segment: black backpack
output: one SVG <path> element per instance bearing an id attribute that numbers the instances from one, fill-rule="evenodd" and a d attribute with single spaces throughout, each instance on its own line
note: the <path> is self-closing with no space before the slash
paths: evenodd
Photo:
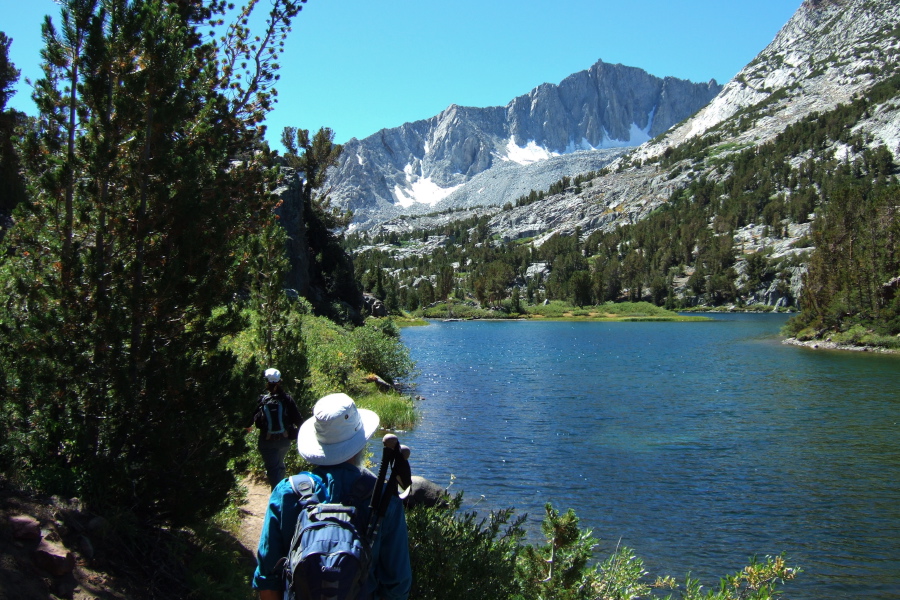
<path id="1" fill-rule="evenodd" d="M 269 393 L 260 396 L 259 405 L 255 420 L 257 427 L 266 431 L 268 438 L 279 437 L 287 437 L 288 433 L 285 420 L 285 407 L 279 396 Z"/>
<path id="2" fill-rule="evenodd" d="M 369 600 L 368 579 L 370 560 L 370 547 L 365 537 L 366 524 L 362 522 L 358 509 L 371 493 L 375 480 L 372 474 L 364 471 L 354 484 L 350 495 L 340 504 L 322 504 L 314 490 L 314 482 L 308 474 L 303 473 L 290 477 L 291 487 L 299 497 L 300 512 L 284 567 L 288 597 L 293 600 Z"/>

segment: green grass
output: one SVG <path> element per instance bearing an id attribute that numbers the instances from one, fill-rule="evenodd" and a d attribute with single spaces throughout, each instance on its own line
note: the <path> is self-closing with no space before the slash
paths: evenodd
<path id="1" fill-rule="evenodd" d="M 410 327 L 425 326 L 429 323 L 424 319 L 411 315 L 407 313 L 403 313 L 402 316 L 392 316 L 393 320 L 396 325 L 401 328 Z"/>
<path id="2" fill-rule="evenodd" d="M 841 345 L 884 348 L 890 350 L 900 350 L 900 338 L 878 334 L 862 325 L 857 324 L 850 327 L 847 331 L 830 334 L 831 341 L 837 344 Z"/>
<path id="3" fill-rule="evenodd" d="M 558 301 L 553 301 L 547 305 L 539 305 L 527 307 L 528 316 L 551 320 L 577 321 L 581 320 L 600 321 L 684 321 L 705 320 L 701 317 L 686 317 L 647 302 L 639 302 L 605 303 L 601 305 L 578 307 L 574 307 L 566 303 Z"/>
<path id="4" fill-rule="evenodd" d="M 373 390 L 354 397 L 360 407 L 374 411 L 381 418 L 381 428 L 392 430 L 407 430 L 412 428 L 418 419 L 414 401 L 408 397 L 395 393 L 386 393 Z"/>
<path id="5" fill-rule="evenodd" d="M 193 531 L 193 536 L 187 536 L 187 532 L 181 532 L 182 536 L 188 537 L 186 542 L 190 550 L 184 553 L 183 558 L 187 585 L 190 590 L 190 597 L 205 600 L 251 600 L 257 596 L 250 588 L 250 578 L 253 570 L 248 560 L 242 559 L 238 544 L 231 534 L 220 530 L 215 525 L 208 527 L 199 527 Z M 237 505 L 232 504 L 233 509 L 237 511 Z"/>
<path id="6" fill-rule="evenodd" d="M 493 311 L 471 306 L 467 304 L 452 302 L 444 302 L 420 311 L 422 317 L 428 319 L 443 319 L 447 318 L 468 319 L 477 319 L 506 318 L 506 314 L 499 311 Z"/>
<path id="7" fill-rule="evenodd" d="M 444 319 L 448 318 L 469 319 L 527 319 L 573 321 L 687 321 L 707 320 L 703 317 L 684 316 L 646 302 L 605 303 L 601 305 L 577 307 L 562 301 L 555 300 L 548 303 L 528 306 L 523 303 L 522 307 L 523 313 L 510 313 L 499 310 L 487 310 L 462 304 L 452 304 L 452 310 L 448 308 L 448 303 L 442 303 L 421 312 L 421 317 L 429 319 Z"/>

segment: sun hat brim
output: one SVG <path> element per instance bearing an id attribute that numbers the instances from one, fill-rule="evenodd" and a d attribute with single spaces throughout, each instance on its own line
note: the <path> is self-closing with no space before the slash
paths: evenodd
<path id="1" fill-rule="evenodd" d="M 362 427 L 350 438 L 344 441 L 332 444 L 321 444 L 316 437 L 315 426 L 316 421 L 315 417 L 309 418 L 302 424 L 298 433 L 297 444 L 299 454 L 309 463 L 324 466 L 336 465 L 344 462 L 352 458 L 364 448 L 367 442 L 378 428 L 380 423 L 380 417 L 374 412 L 367 409 L 357 408 Z"/>

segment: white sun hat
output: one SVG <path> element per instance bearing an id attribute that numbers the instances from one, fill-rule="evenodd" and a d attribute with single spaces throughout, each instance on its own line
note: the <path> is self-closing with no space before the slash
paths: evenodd
<path id="1" fill-rule="evenodd" d="M 314 407 L 312 417 L 304 422 L 299 430 L 297 442 L 299 454 L 310 463 L 323 466 L 340 464 L 352 458 L 364 448 L 367 441 L 379 427 L 380 419 L 375 412 L 365 409 L 359 409 L 351 397 L 343 393 L 334 393 L 321 398 Z"/>

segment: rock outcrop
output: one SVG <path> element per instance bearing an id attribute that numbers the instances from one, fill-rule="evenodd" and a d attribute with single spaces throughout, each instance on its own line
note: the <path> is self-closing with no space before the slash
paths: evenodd
<path id="1" fill-rule="evenodd" d="M 275 191 L 282 201 L 276 210 L 280 223 L 284 228 L 287 235 L 287 253 L 290 264 L 285 280 L 286 287 L 295 290 L 300 295 L 306 297 L 310 296 L 310 274 L 309 245 L 307 237 L 303 200 L 301 193 L 301 183 L 292 169 L 285 169 L 283 185 Z"/>

